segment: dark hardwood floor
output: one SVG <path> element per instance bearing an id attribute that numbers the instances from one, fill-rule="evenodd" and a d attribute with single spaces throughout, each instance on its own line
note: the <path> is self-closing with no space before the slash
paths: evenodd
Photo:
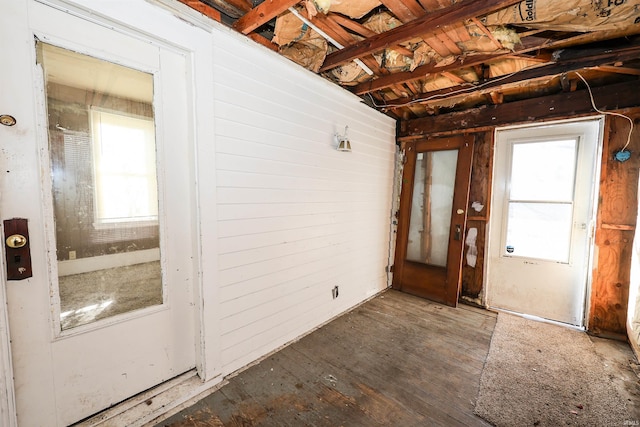
<path id="1" fill-rule="evenodd" d="M 319 329 L 230 379 L 227 385 L 158 425 L 175 427 L 228 426 L 483 426 L 489 425 L 472 413 L 484 362 L 488 353 L 491 337 L 496 321 L 495 313 L 461 305 L 455 309 L 395 291 L 388 291 Z"/>

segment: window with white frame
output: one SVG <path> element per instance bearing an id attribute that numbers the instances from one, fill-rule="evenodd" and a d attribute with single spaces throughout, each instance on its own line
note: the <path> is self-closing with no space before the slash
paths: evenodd
<path id="1" fill-rule="evenodd" d="M 137 116 L 107 111 L 91 107 L 91 120 L 93 141 L 95 208 L 95 222 L 97 226 L 109 224 L 151 222 L 157 222 L 158 214 L 155 139 L 154 123 L 153 118 Z"/>

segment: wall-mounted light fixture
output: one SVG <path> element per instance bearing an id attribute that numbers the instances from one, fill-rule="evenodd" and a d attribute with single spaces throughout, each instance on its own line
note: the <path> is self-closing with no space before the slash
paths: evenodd
<path id="1" fill-rule="evenodd" d="M 337 151 L 351 152 L 351 144 L 347 136 L 348 126 L 345 126 L 345 130 L 343 135 L 340 135 L 340 134 L 336 132 L 335 134 L 335 138 L 337 142 Z"/>

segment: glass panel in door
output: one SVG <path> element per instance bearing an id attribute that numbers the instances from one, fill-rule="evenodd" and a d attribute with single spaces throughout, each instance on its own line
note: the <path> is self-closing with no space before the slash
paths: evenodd
<path id="1" fill-rule="evenodd" d="M 163 303 L 162 280 L 160 260 L 155 132 L 153 102 L 153 75 L 47 44 L 38 42 L 38 55 L 45 74 L 51 173 L 56 234 L 57 264 L 60 301 L 60 328 L 65 330 L 116 315 Z"/>
<path id="2" fill-rule="evenodd" d="M 526 257 L 568 263 L 569 259 L 573 224 L 573 212 L 577 149 L 578 145 L 576 139 L 537 142 L 515 143 L 512 147 L 509 197 L 507 201 L 507 224 L 505 242 L 503 249 L 505 256 Z"/>
<path id="3" fill-rule="evenodd" d="M 458 150 L 443 150 L 426 152 L 417 154 L 409 227 L 409 231 L 406 260 L 442 267 L 447 265 L 451 220 L 458 154 Z"/>

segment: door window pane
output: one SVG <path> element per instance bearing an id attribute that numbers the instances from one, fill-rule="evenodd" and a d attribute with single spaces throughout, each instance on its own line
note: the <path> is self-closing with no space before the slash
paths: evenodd
<path id="1" fill-rule="evenodd" d="M 508 224 L 506 244 L 506 251 L 508 255 L 550 260 L 568 263 L 569 257 L 573 208 L 572 204 L 532 203 L 510 202 L 508 209 Z"/>
<path id="2" fill-rule="evenodd" d="M 38 59 L 44 70 L 47 104 L 49 142 L 58 269 L 58 287 L 60 299 L 60 325 L 63 330 L 90 323 L 104 318 L 163 303 L 159 237 L 153 97 L 153 75 L 78 53 L 38 42 Z"/>
<path id="3" fill-rule="evenodd" d="M 571 237 L 577 151 L 577 139 L 559 139 L 553 141 L 513 143 L 512 150 L 509 199 L 507 203 L 507 225 L 504 255 L 534 258 L 565 263 L 569 262 Z"/>
<path id="4" fill-rule="evenodd" d="M 417 157 L 410 220 L 407 253 L 407 260 L 444 267 L 447 263 L 447 258 L 451 220 L 458 152 L 457 150 L 447 150 L 419 153 Z"/>
<path id="5" fill-rule="evenodd" d="M 569 201 L 573 199 L 574 179 L 575 173 L 577 141 L 575 139 L 554 141 L 513 144 L 511 176 L 511 182 L 510 199 L 521 200 Z"/>

